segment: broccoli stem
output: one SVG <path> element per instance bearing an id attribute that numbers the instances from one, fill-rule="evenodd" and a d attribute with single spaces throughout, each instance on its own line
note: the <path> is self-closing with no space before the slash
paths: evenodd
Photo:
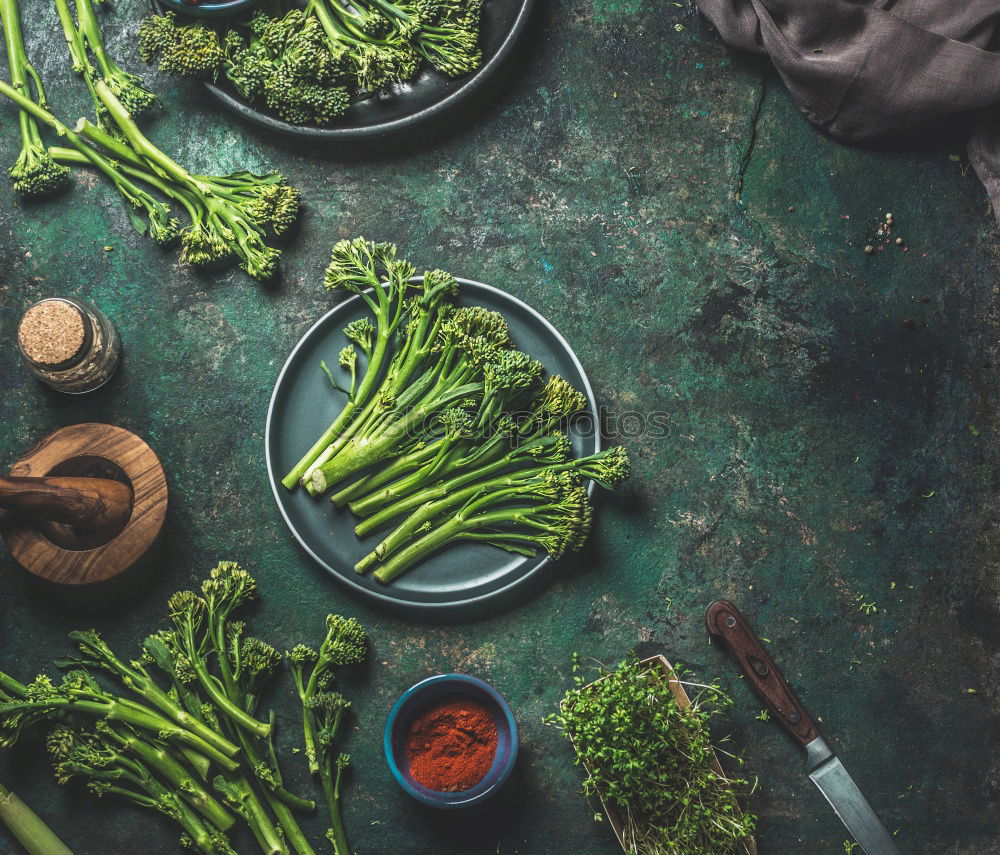
<path id="1" fill-rule="evenodd" d="M 419 503 L 416 510 L 379 543 L 376 548 L 356 565 L 356 571 L 362 574 L 400 549 L 434 521 L 462 507 L 465 503 L 492 497 L 495 504 L 496 497 L 508 494 L 515 499 L 519 491 L 535 487 L 542 476 L 553 476 L 563 473 L 574 473 L 582 478 L 591 479 L 607 489 L 613 489 L 627 473 L 627 458 L 621 448 L 614 448 L 583 457 L 557 463 L 540 461 L 529 456 L 524 457 L 521 449 L 516 449 L 497 462 L 464 474 L 410 496 L 407 500 L 364 521 L 357 527 L 366 533 L 374 526 L 394 516 L 412 503 Z M 493 473 L 504 470 L 516 462 L 528 465 L 514 471 L 485 477 Z"/>
<path id="2" fill-rule="evenodd" d="M 39 817 L 13 793 L 0 784 L 0 820 L 10 831 L 13 836 L 24 848 L 29 855 L 72 855 L 71 851 Z"/>
<path id="3" fill-rule="evenodd" d="M 345 767 L 339 763 L 335 763 L 336 768 L 331 770 L 331 759 L 328 753 L 320 776 L 331 824 L 327 835 L 333 847 L 335 855 L 351 855 L 349 844 L 342 815 L 340 802 L 341 796 L 341 783 Z"/>
<path id="4" fill-rule="evenodd" d="M 198 654 L 197 647 L 192 637 L 186 651 L 191 662 L 192 667 L 202 687 L 210 699 L 221 712 L 238 726 L 257 736 L 267 736 L 271 731 L 270 725 L 259 721 L 248 714 L 234 703 L 226 694 L 216 678 L 208 670 L 205 663 Z"/>
<path id="5" fill-rule="evenodd" d="M 384 427 L 380 433 L 352 439 L 342 452 L 312 471 L 310 485 L 312 494 L 322 494 L 331 485 L 391 455 L 404 439 L 421 426 L 435 413 L 454 401 L 482 391 L 482 382 L 472 382 L 434 392 L 423 402 Z"/>
<path id="6" fill-rule="evenodd" d="M 292 489 L 300 480 L 305 478 L 326 449 L 343 433 L 357 410 L 367 399 L 377 379 L 389 345 L 389 337 L 380 334 L 376 343 L 364 377 L 353 400 L 349 400 L 342 411 L 330 426 L 282 481 L 285 488 Z"/>
<path id="7" fill-rule="evenodd" d="M 289 855 L 289 850 L 279 835 L 270 817 L 258 798 L 246 775 L 232 776 L 224 776 L 217 777 L 214 783 L 216 789 L 226 795 L 229 805 L 241 815 L 250 828 L 264 855 Z"/>
<path id="8" fill-rule="evenodd" d="M 370 400 L 372 392 L 382 373 L 382 367 L 403 312 L 403 303 L 406 287 L 405 283 L 381 283 L 376 276 L 369 274 L 363 282 L 373 290 L 374 297 L 363 291 L 360 295 L 368 305 L 376 319 L 376 340 L 363 378 L 353 399 L 349 400 L 341 412 L 331 425 L 282 481 L 286 488 L 291 489 L 300 482 L 308 488 L 312 471 L 331 457 L 350 434 L 350 430 L 356 423 L 352 421 L 360 410 L 359 419 L 371 410 L 375 400 Z"/>
<path id="9" fill-rule="evenodd" d="M 433 291 L 424 295 L 424 301 L 431 305 L 421 314 L 414 330 L 409 332 L 403 346 L 392 359 L 385 379 L 377 394 L 371 397 L 364 408 L 314 460 L 302 476 L 301 481 L 311 495 L 321 494 L 326 488 L 319 489 L 318 484 L 323 482 L 312 480 L 316 471 L 337 457 L 346 446 L 360 434 L 371 429 L 373 421 L 384 418 L 379 402 L 394 399 L 406 390 L 411 379 L 432 350 L 442 320 L 438 310 L 440 294 Z M 396 293 L 394 297 L 395 314 L 391 323 L 385 322 L 385 295 L 382 287 L 375 278 L 374 286 L 380 302 L 377 306 L 366 294 L 362 294 L 376 315 L 379 343 L 384 339 L 387 346 L 399 323 L 407 283 L 396 283 Z M 366 379 L 373 374 L 369 370 Z"/>
<path id="10" fill-rule="evenodd" d="M 271 808 L 292 844 L 301 855 L 315 855 L 288 808 L 309 812 L 315 809 L 315 803 L 291 793 L 282 784 L 277 764 L 270 764 L 253 737 L 239 729 L 236 734 L 242 748 Z M 225 620 L 213 620 L 209 635 L 218 662 L 224 690 L 233 704 L 252 716 L 251 703 L 238 686 L 231 668 L 225 646 Z M 276 778 L 273 782 L 266 780 L 263 770 L 269 768 Z"/>
<path id="11" fill-rule="evenodd" d="M 383 485 L 391 482 L 400 476 L 405 475 L 420 467 L 425 462 L 433 458 L 437 452 L 439 440 L 395 459 L 377 472 L 363 477 L 343 488 L 331 497 L 331 501 L 337 507 L 342 507 L 346 505 L 358 496 L 365 495 Z"/>
<path id="12" fill-rule="evenodd" d="M 99 24 L 91 0 L 76 0 L 76 5 L 79 31 L 96 59 L 102 74 L 105 78 L 124 73 L 120 66 L 108 57 L 104 44 Z M 56 0 L 58 4 L 65 0 Z"/>
<path id="13" fill-rule="evenodd" d="M 197 815 L 193 813 L 183 801 L 174 793 L 168 790 L 147 772 L 144 776 L 133 778 L 134 782 L 144 787 L 149 795 L 149 799 L 143 799 L 139 794 L 111 787 L 110 791 L 126 796 L 141 805 L 155 809 L 176 820 L 191 839 L 194 849 L 204 855 L 217 855 L 219 850 L 209 830 Z"/>
<path id="14" fill-rule="evenodd" d="M 540 506 L 517 506 L 475 515 L 461 512 L 438 525 L 422 537 L 400 550 L 381 565 L 374 575 L 375 579 L 384 584 L 389 583 L 430 554 L 448 545 L 463 540 L 474 539 L 479 530 L 512 524 L 540 510 L 557 509 L 555 505 Z M 514 497 L 517 491 L 511 491 L 510 498 Z M 490 542 L 495 539 L 495 535 L 491 535 Z"/>
<path id="15" fill-rule="evenodd" d="M 444 438 L 428 443 L 422 447 L 398 457 L 386 466 L 349 484 L 338 492 L 333 494 L 329 499 L 336 507 L 341 508 L 349 504 L 353 513 L 357 513 L 354 509 L 354 503 L 371 495 L 384 484 L 388 484 L 401 476 L 408 475 L 436 457 L 445 441 Z"/>
<path id="16" fill-rule="evenodd" d="M 423 530 L 434 520 L 463 505 L 481 495 L 496 496 L 500 490 L 516 496 L 517 489 L 546 471 L 544 466 L 536 469 L 519 471 L 513 474 L 486 481 L 478 481 L 462 489 L 450 491 L 439 488 L 435 493 L 440 497 L 433 501 L 425 502 L 392 532 L 368 555 L 355 566 L 356 572 L 363 573 L 399 550 L 419 532 Z M 556 467 L 547 471 L 558 471 Z"/>
<path id="17" fill-rule="evenodd" d="M 455 467 L 456 459 L 469 443 L 448 439 L 442 443 L 435 457 L 382 490 L 370 492 L 349 502 L 350 511 L 361 518 L 368 517 L 404 497 L 415 493 L 448 475 Z M 490 460 L 481 460 L 484 466 Z M 502 446 L 496 452 L 502 453 Z"/>
<path id="18" fill-rule="evenodd" d="M 94 87 L 93 76 L 94 70 L 90 62 L 83 36 L 75 22 L 67 0 L 55 0 L 55 5 L 63 33 L 73 64 L 73 70 L 81 76 L 90 95 L 96 111 L 100 112 L 101 104 Z"/>
<path id="19" fill-rule="evenodd" d="M 447 498 L 471 484 L 473 493 L 478 489 L 483 479 L 502 471 L 523 456 L 516 450 L 500 458 L 413 493 L 399 492 L 394 486 L 350 505 L 351 512 L 361 516 L 377 507 L 383 508 L 356 524 L 355 531 L 359 538 L 365 537 L 401 514 Z M 462 493 L 468 497 L 469 489 Z"/>
<path id="20" fill-rule="evenodd" d="M 23 48 L 23 37 L 16 0 L 0 0 L 0 19 L 3 25 L 5 43 L 7 51 L 11 85 L 26 98 L 31 97 L 28 89 L 26 68 L 27 60 Z M 19 123 L 23 147 L 27 149 L 39 141 L 38 129 L 31 115 L 22 107 L 19 113 Z"/>
<path id="21" fill-rule="evenodd" d="M 302 715 L 303 735 L 305 752 L 310 773 L 315 774 L 320 773 L 320 766 L 318 758 L 316 730 L 314 717 L 310 708 L 310 694 L 304 681 L 302 667 L 293 663 L 292 668 L 293 678 L 302 709 Z"/>
<path id="22" fill-rule="evenodd" d="M 96 80 L 94 87 L 102 103 L 134 150 L 158 173 L 190 189 L 204 203 L 207 208 L 211 207 L 207 198 L 212 192 L 208 185 L 198 181 L 188 171 L 148 140 L 125 108 L 103 80 Z"/>
<path id="23" fill-rule="evenodd" d="M 192 221 L 198 220 L 201 216 L 191 195 L 179 188 L 161 179 L 146 169 L 137 168 L 121 161 L 111 160 L 114 167 L 127 176 L 144 182 L 169 198 L 173 199 L 184 207 Z M 88 158 L 73 149 L 53 146 L 49 148 L 49 152 L 55 161 L 59 163 L 87 166 L 93 165 Z"/>
<path id="24" fill-rule="evenodd" d="M 118 676 L 122 683 L 132 691 L 150 702 L 177 725 L 191 731 L 226 755 L 234 758 L 238 753 L 238 747 L 183 709 L 145 673 L 137 668 L 126 664 L 94 633 L 74 631 L 69 636 L 79 644 L 84 653 L 94 657 L 105 669 Z"/>
<path id="25" fill-rule="evenodd" d="M 184 767 L 168 752 L 154 744 L 143 739 L 134 733 L 110 726 L 102 731 L 124 749 L 134 754 L 146 765 L 156 772 L 176 789 L 178 793 L 208 821 L 218 829 L 225 831 L 232 827 L 235 821 L 231 815 L 212 795 L 193 779 Z"/>
<path id="26" fill-rule="evenodd" d="M 20 710 L 29 712 L 46 707 L 72 714 L 81 714 L 97 719 L 107 718 L 156 734 L 158 738 L 192 749 L 206 756 L 223 769 L 232 771 L 238 768 L 238 763 L 193 732 L 176 724 L 149 708 L 127 700 L 111 697 L 107 700 L 93 700 L 80 698 L 52 697 L 39 701 L 25 700 L 0 703 L 0 712 L 14 713 Z"/>
<path id="27" fill-rule="evenodd" d="M 111 180 L 125 200 L 135 208 L 142 208 L 151 213 L 161 207 L 160 203 L 116 169 L 114 164 L 86 143 L 76 134 L 45 109 L 20 93 L 4 81 L 0 80 L 0 93 L 51 128 L 61 137 L 65 139 L 84 157 Z"/>

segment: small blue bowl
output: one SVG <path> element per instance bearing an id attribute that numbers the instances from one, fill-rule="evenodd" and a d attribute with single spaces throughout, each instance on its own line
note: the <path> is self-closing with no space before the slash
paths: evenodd
<path id="1" fill-rule="evenodd" d="M 418 801 L 431 807 L 446 809 L 464 808 L 482 802 L 499 791 L 514 767 L 518 750 L 518 729 L 512 712 L 508 704 L 494 688 L 480 679 L 465 674 L 443 674 L 427 678 L 414 685 L 399 698 L 389 714 L 384 733 L 384 751 L 391 773 L 403 790 Z M 497 751 L 491 768 L 479 783 L 469 790 L 457 792 L 444 792 L 428 789 L 415 780 L 409 771 L 405 750 L 405 742 L 413 716 L 438 699 L 457 696 L 470 698 L 480 702 L 493 713 L 497 728 L 498 740 Z"/>
<path id="2" fill-rule="evenodd" d="M 181 0 L 158 0 L 159 4 L 168 9 L 186 15 L 210 18 L 230 16 L 247 11 L 259 5 L 262 0 L 226 0 L 219 2 L 188 3 Z"/>

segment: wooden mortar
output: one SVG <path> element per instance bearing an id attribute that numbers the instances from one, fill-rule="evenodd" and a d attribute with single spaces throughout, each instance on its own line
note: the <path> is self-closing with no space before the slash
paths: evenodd
<path id="1" fill-rule="evenodd" d="M 169 500 L 165 472 L 155 452 L 139 437 L 125 429 L 105 424 L 87 423 L 62 428 L 47 436 L 12 466 L 9 478 L 0 478 L 0 506 L 10 510 L 0 511 L 3 539 L 16 561 L 30 573 L 48 581 L 65 585 L 88 585 L 109 580 L 133 566 L 151 548 L 163 526 Z"/>

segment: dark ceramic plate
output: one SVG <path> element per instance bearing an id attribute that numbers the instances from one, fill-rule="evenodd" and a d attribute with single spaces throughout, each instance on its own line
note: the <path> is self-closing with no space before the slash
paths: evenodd
<path id="1" fill-rule="evenodd" d="M 387 586 L 354 572 L 353 566 L 379 542 L 380 532 L 360 542 L 353 531 L 354 517 L 346 510 L 337 510 L 327 498 L 315 500 L 300 488 L 291 493 L 280 484 L 283 477 L 333 421 L 343 404 L 343 397 L 333 392 L 319 365 L 321 359 L 334 366 L 340 349 L 348 343 L 342 331 L 349 322 L 368 315 L 364 302 L 353 296 L 322 317 L 296 345 L 278 376 L 268 411 L 265 439 L 266 461 L 270 485 L 284 520 L 304 549 L 339 581 L 364 596 L 410 612 L 448 611 L 476 606 L 509 594 L 535 577 L 550 560 L 546 555 L 531 557 L 517 555 L 483 544 L 461 544 L 437 553 Z M 457 302 L 461 305 L 479 305 L 502 313 L 509 323 L 516 346 L 540 360 L 550 374 L 559 374 L 587 397 L 592 417 L 581 419 L 569 430 L 577 456 L 599 451 L 600 438 L 596 429 L 596 402 L 583 368 L 565 339 L 535 309 L 494 287 L 461 279 L 462 288 Z"/>
<path id="2" fill-rule="evenodd" d="M 412 82 L 396 85 L 353 105 L 344 116 L 328 127 L 310 127 L 284 122 L 259 105 L 248 103 L 226 85 L 205 83 L 207 90 L 227 109 L 256 125 L 284 134 L 304 139 L 339 141 L 384 137 L 415 127 L 456 107 L 481 90 L 499 71 L 524 32 L 535 0 L 485 0 L 482 11 L 481 44 L 484 62 L 475 72 L 456 78 L 450 78 L 426 66 Z M 162 11 L 159 0 L 153 0 L 154 7 Z"/>

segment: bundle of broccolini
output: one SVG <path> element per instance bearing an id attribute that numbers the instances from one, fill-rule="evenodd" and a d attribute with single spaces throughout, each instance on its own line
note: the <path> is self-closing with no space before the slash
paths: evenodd
<path id="1" fill-rule="evenodd" d="M 423 61 L 451 77 L 478 69 L 483 57 L 478 46 L 481 0 L 400 0 L 398 5 L 386 0 L 310 0 L 303 9 L 293 8 L 273 16 L 260 11 L 252 18 L 247 34 L 231 29 L 221 39 L 216 31 L 200 23 L 179 24 L 172 13 L 151 16 L 142 25 L 139 32 L 141 58 L 149 62 L 158 60 L 160 69 L 170 73 L 214 79 L 221 71 L 243 98 L 262 101 L 281 118 L 292 123 L 326 125 L 344 113 L 355 96 L 414 79 Z"/>
<path id="2" fill-rule="evenodd" d="M 585 398 L 558 375 L 543 380 L 543 367 L 515 348 L 502 315 L 479 307 L 456 308 L 450 300 L 459 287 L 454 277 L 438 269 L 415 278 L 413 265 L 396 257 L 396 246 L 357 239 L 335 244 L 324 286 L 360 296 L 372 316 L 352 323 L 344 330 L 349 343 L 338 359 L 350 378 L 345 406 L 337 418 L 282 482 L 291 490 L 299 482 L 314 496 L 353 477 L 331 500 L 364 518 L 355 529 L 361 538 L 403 515 L 407 515 L 355 569 L 361 574 L 375 567 L 375 579 L 386 584 L 436 550 L 460 541 L 481 542 L 530 556 L 541 550 L 556 558 L 581 547 L 589 532 L 592 513 L 584 479 L 614 490 L 628 475 L 628 456 L 620 446 L 576 460 L 563 428 L 567 420 L 586 406 Z"/>
<path id="3" fill-rule="evenodd" d="M 27 686 L 0 671 L 0 746 L 13 744 L 26 728 L 37 723 L 50 727 L 47 743 L 60 784 L 79 777 L 95 795 L 117 795 L 171 817 L 181 827 L 183 845 L 205 855 L 233 855 L 227 833 L 239 818 L 245 822 L 265 855 L 316 855 L 294 815 L 313 811 L 316 803 L 285 788 L 274 744 L 274 713 L 261 716 L 261 697 L 283 658 L 269 643 L 248 634 L 245 624 L 232 615 L 258 595 L 256 581 L 234 562 L 220 562 L 198 591 L 180 591 L 168 600 L 170 627 L 148 637 L 136 659 L 123 659 L 93 630 L 70 633 L 82 655 L 56 663 L 72 668 L 58 684 L 43 673 Z M 350 760 L 337 752 L 338 734 L 350 703 L 331 690 L 335 667 L 362 661 L 367 645 L 364 629 L 354 619 L 329 615 L 325 637 L 317 653 L 301 645 L 288 655 L 303 708 L 303 733 L 310 770 L 320 778 L 331 822 L 327 834 L 336 855 L 350 855 L 340 811 L 343 772 Z M 94 676 L 97 671 L 113 677 L 121 687 L 111 690 Z"/>
<path id="4" fill-rule="evenodd" d="M 65 188 L 73 165 L 98 169 L 120 194 L 134 228 L 163 245 L 180 239 L 182 260 L 199 266 L 235 260 L 251 276 L 263 280 L 273 276 L 281 252 L 268 242 L 288 229 L 298 215 L 299 194 L 278 172 L 260 176 L 242 172 L 219 176 L 193 175 L 144 136 L 134 120 L 158 103 L 141 79 L 118 66 L 107 54 L 92 0 L 53 0 L 73 66 L 92 97 L 96 122 L 81 119 L 72 130 L 52 113 L 41 80 L 27 57 L 19 20 L 17 0 L 0 0 L 10 84 L 0 80 L 0 92 L 19 107 L 22 153 L 9 172 L 15 191 L 34 198 Z M 38 126 L 48 126 L 64 144 L 46 149 Z M 174 215 L 183 211 L 184 223 Z"/>

